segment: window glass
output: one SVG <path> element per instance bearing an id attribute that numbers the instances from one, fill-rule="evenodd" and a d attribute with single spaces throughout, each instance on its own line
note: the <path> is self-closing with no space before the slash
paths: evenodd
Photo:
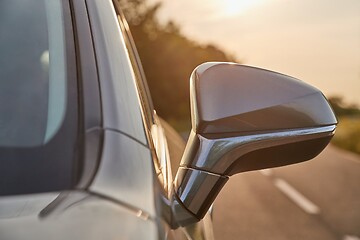
<path id="1" fill-rule="evenodd" d="M 8 0 L 0 0 L 0 7 L 0 133 L 0 146 L 33 146 L 42 145 L 49 141 L 58 130 L 64 117 L 66 101 L 66 90 L 65 43 L 61 2 L 57 0 L 46 1 L 42 0 L 32 1 Z"/>
<path id="2" fill-rule="evenodd" d="M 77 158 L 78 148 L 78 99 L 75 48 L 69 1 L 55 0 L 0 0 L 0 195 L 6 195 L 30 193 L 67 189 L 75 183 L 78 175 L 80 165 Z"/>

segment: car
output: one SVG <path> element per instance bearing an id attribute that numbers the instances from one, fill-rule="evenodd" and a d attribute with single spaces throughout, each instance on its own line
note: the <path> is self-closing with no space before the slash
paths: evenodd
<path id="1" fill-rule="evenodd" d="M 320 91 L 297 79 L 275 72 L 234 63 L 211 62 L 202 64 L 195 69 L 190 77 L 192 129 L 186 147 L 181 137 L 163 120 L 156 114 L 138 55 L 127 24 L 118 2 L 109 0 L 57 0 L 35 1 L 3 0 L 0 4 L 0 50 L 0 239 L 172 239 L 214 239 L 211 211 L 215 198 L 232 175 L 243 172 L 287 165 L 311 159 L 322 151 L 333 136 L 337 122 L 333 112 L 326 99 Z"/>

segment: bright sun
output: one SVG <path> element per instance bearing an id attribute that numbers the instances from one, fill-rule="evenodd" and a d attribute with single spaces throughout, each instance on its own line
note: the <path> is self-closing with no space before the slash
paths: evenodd
<path id="1" fill-rule="evenodd" d="M 224 14 L 224 15 L 231 16 L 237 15 L 246 11 L 255 5 L 260 4 L 258 3 L 262 0 L 222 0 L 220 4 L 221 4 L 222 7 L 221 7 Z"/>

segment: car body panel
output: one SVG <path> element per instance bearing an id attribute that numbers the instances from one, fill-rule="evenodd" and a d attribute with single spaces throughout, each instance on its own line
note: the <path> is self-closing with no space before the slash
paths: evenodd
<path id="1" fill-rule="evenodd" d="M 104 145 L 102 157 L 98 172 L 90 188 L 91 191 L 122 201 L 145 212 L 144 214 L 149 214 L 153 217 L 155 217 L 155 209 L 153 185 L 154 174 L 151 156 L 149 149 L 133 139 L 127 136 L 117 132 L 107 130 L 105 133 Z"/>
<path id="2" fill-rule="evenodd" d="M 156 222 L 152 219 L 145 219 L 138 216 L 136 212 L 117 203 L 101 197 L 92 195 L 85 192 L 81 192 L 72 191 L 61 201 L 65 201 L 68 197 L 70 200 L 64 208 L 60 202 L 54 205 L 44 209 L 47 214 L 40 214 L 37 212 L 30 214 L 23 214 L 19 216 L 8 217 L 0 219 L 0 238 L 8 240 L 25 239 L 33 240 L 44 239 L 105 239 L 158 239 L 158 231 Z M 31 196 L 31 198 L 40 200 L 42 196 Z M 49 196 L 43 196 L 42 200 L 49 199 Z M 23 198 L 23 196 L 18 196 L 14 198 Z M 30 203 L 28 208 L 34 207 Z M 70 201 L 74 199 L 75 194 L 75 201 Z M 30 197 L 27 197 L 28 202 Z"/>
<path id="3" fill-rule="evenodd" d="M 88 0 L 87 3 L 93 37 L 99 75 L 102 101 L 103 117 L 103 129 L 115 129 L 136 139 L 145 145 L 147 144 L 146 135 L 144 131 L 143 122 L 135 80 L 135 75 L 132 69 L 131 63 L 129 58 L 113 4 L 110 0 L 102 1 Z"/>

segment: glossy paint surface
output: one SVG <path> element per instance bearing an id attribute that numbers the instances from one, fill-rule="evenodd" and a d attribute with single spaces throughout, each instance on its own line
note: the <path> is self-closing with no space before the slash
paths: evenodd
<path id="1" fill-rule="evenodd" d="M 225 184 L 229 178 L 226 176 L 215 174 L 204 171 L 184 167 L 180 167 L 175 182 L 175 187 L 180 200 L 198 219 L 202 219 L 215 199 L 219 192 L 216 190 L 220 190 Z"/>
<path id="2" fill-rule="evenodd" d="M 87 3 L 93 36 L 99 75 L 102 100 L 103 118 L 103 127 L 106 129 L 115 129 L 135 138 L 143 144 L 147 144 L 146 136 L 144 130 L 141 113 L 140 104 L 135 82 L 135 77 L 127 51 L 123 36 L 121 32 L 117 17 L 111 0 L 100 1 L 88 0 Z"/>
<path id="3" fill-rule="evenodd" d="M 333 112 L 326 99 L 320 91 L 296 79 L 277 73 L 261 69 L 229 63 L 205 63 L 196 68 L 191 77 L 190 89 L 191 93 L 192 129 L 181 163 L 175 179 L 175 189 L 177 196 L 189 211 L 201 220 L 230 176 L 241 172 L 288 165 L 308 160 L 319 154 L 329 142 L 335 131 L 337 122 Z M 183 222 L 190 221 L 191 217 Z"/>
<path id="4" fill-rule="evenodd" d="M 199 66 L 193 73 L 191 79 L 191 86 L 193 97 L 192 106 L 194 118 L 193 127 L 197 133 L 206 134 L 218 134 L 231 135 L 233 132 L 235 135 L 248 134 L 253 132 L 300 128 L 331 125 L 337 122 L 331 109 L 326 99 L 319 90 L 297 79 L 278 73 L 262 69 L 237 64 L 221 63 L 206 63 Z"/>
<path id="5" fill-rule="evenodd" d="M 158 235 L 156 223 L 151 219 L 146 220 L 137 216 L 135 212 L 128 209 L 117 203 L 90 194 L 71 192 L 63 201 L 66 201 L 66 198 L 70 198 L 70 202 L 62 209 L 61 202 L 55 206 L 52 206 L 53 209 L 44 216 L 40 216 L 37 211 L 19 216 L 13 217 L 0 218 L 0 239 L 12 240 L 25 239 L 52 239 L 56 240 L 65 239 L 115 239 L 158 239 Z M 45 195 L 36 197 L 32 196 L 33 202 L 37 199 L 39 201 L 48 199 L 52 196 Z M 76 201 L 71 202 L 72 195 L 78 195 L 83 196 Z M 21 196 L 13 198 L 14 202 L 18 198 L 23 198 Z M 29 208 L 34 208 L 34 205 L 29 205 Z M 60 207 L 60 211 L 56 210 Z M 28 202 L 30 197 L 27 197 Z"/>
<path id="6" fill-rule="evenodd" d="M 155 198 L 153 189 L 154 173 L 152 165 L 152 161 L 149 149 L 130 138 L 120 133 L 112 131 L 105 131 L 104 147 L 100 166 L 93 182 L 90 188 L 90 190 L 117 200 L 123 202 L 144 212 L 144 215 L 155 217 Z"/>
<path id="7" fill-rule="evenodd" d="M 327 126 L 325 127 L 304 129 L 283 131 L 270 133 L 256 134 L 244 136 L 214 139 L 209 139 L 193 132 L 191 134 L 190 141 L 193 142 L 192 145 L 197 145 L 191 151 L 196 151 L 195 153 L 186 153 L 194 157 L 182 160 L 181 166 L 185 166 L 204 170 L 216 174 L 225 175 L 236 161 L 246 154 L 261 149 L 309 140 L 330 137 L 334 134 L 335 126 Z M 292 161 L 289 158 L 289 163 Z"/>
<path id="8" fill-rule="evenodd" d="M 265 168 L 282 166 L 311 159 L 321 152 L 328 143 L 334 132 L 336 126 L 327 126 L 318 128 L 287 131 L 272 133 L 216 139 L 207 139 L 196 133 L 192 132 L 181 163 L 182 167 L 178 170 L 175 181 L 175 185 L 176 193 L 188 210 L 192 212 L 200 220 L 207 211 L 226 182 L 231 175 L 246 171 L 257 170 Z M 280 148 L 273 150 L 274 147 Z"/>

